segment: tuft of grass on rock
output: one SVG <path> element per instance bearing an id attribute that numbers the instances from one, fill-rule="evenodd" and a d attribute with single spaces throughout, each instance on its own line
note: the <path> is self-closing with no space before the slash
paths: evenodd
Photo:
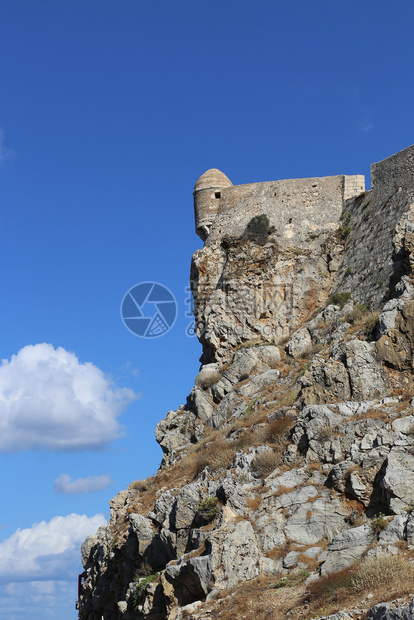
<path id="1" fill-rule="evenodd" d="M 345 306 L 348 301 L 350 301 L 352 297 L 350 292 L 338 292 L 333 294 L 329 297 L 327 301 L 327 305 L 333 304 L 334 305 L 339 305 L 341 309 Z"/>

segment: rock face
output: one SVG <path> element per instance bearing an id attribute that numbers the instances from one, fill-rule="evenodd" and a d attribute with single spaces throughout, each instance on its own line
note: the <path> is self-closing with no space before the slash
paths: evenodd
<path id="1" fill-rule="evenodd" d="M 205 618 L 203 605 L 213 605 L 219 594 L 260 577 L 289 578 L 304 571 L 314 580 L 381 554 L 399 554 L 406 545 L 414 545 L 414 428 L 413 394 L 414 294 L 411 279 L 414 220 L 414 146 L 373 167 L 373 189 L 363 194 L 359 177 L 338 177 L 235 186 L 218 170 L 202 176 L 195 193 L 197 226 L 206 243 L 193 257 L 191 276 L 195 305 L 196 330 L 203 347 L 202 364 L 187 402 L 158 423 L 155 436 L 165 453 L 159 472 L 147 480 L 134 482 L 111 501 L 111 520 L 81 546 L 85 578 L 78 608 L 80 620 L 104 620 Z M 372 608 L 369 618 L 409 618 L 407 608 L 389 608 L 384 604 Z M 340 611 L 331 618 L 355 617 Z M 381 220 L 380 233 L 372 223 Z"/>

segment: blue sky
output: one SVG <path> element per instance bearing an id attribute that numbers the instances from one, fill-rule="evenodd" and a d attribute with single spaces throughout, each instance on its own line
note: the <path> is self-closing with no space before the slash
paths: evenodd
<path id="1" fill-rule="evenodd" d="M 194 233 L 192 194 L 195 181 L 207 168 L 218 167 L 236 184 L 287 178 L 352 174 L 369 175 L 369 165 L 414 143 L 413 36 L 414 7 L 411 0 L 347 2 L 258 0 L 254 1 L 140 0 L 3 0 L 0 7 L 0 127 L 1 273 L 0 464 L 1 471 L 0 552 L 0 607 L 4 620 L 75 619 L 76 577 L 81 572 L 79 543 L 109 517 L 108 500 L 134 480 L 154 474 L 162 456 L 154 437 L 155 425 L 166 413 L 184 403 L 198 369 L 201 346 L 185 332 L 191 321 L 186 303 L 191 254 L 203 244 Z M 179 309 L 176 323 L 168 333 L 154 340 L 138 339 L 125 328 L 120 317 L 120 302 L 133 284 L 158 281 L 173 291 Z"/>

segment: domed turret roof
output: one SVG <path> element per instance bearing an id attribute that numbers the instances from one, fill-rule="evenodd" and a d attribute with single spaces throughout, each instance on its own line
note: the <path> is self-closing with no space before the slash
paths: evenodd
<path id="1" fill-rule="evenodd" d="M 224 173 L 217 169 L 209 169 L 202 175 L 200 177 L 195 184 L 194 191 L 198 191 L 203 189 L 214 188 L 218 188 L 231 187 L 234 185 L 232 183 Z"/>

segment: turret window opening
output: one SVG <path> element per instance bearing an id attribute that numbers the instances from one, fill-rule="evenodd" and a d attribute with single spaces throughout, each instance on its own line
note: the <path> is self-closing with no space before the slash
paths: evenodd
<path id="1" fill-rule="evenodd" d="M 219 191 L 215 191 L 215 197 L 216 199 L 220 199 L 221 197 L 221 192 Z"/>

